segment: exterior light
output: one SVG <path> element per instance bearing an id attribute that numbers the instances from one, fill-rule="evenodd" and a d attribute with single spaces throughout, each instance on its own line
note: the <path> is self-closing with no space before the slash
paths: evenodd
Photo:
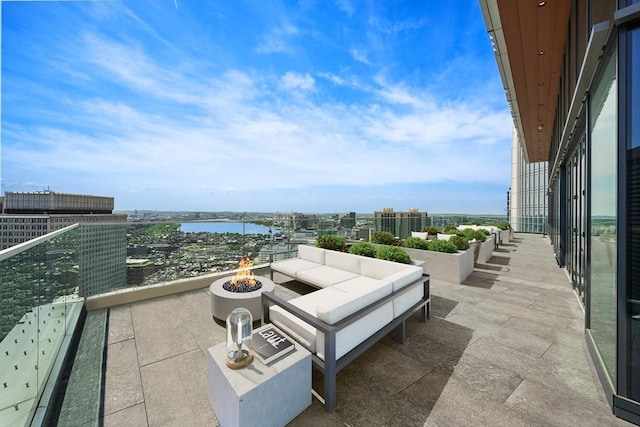
<path id="1" fill-rule="evenodd" d="M 546 5 L 547 2 L 545 1 L 539 1 L 538 3 L 538 7 L 542 7 Z"/>
<path id="2" fill-rule="evenodd" d="M 543 124 L 539 124 L 538 126 L 538 130 L 541 131 L 544 129 L 544 125 Z"/>
<path id="3" fill-rule="evenodd" d="M 544 55 L 545 51 L 542 50 L 538 52 L 538 55 Z"/>

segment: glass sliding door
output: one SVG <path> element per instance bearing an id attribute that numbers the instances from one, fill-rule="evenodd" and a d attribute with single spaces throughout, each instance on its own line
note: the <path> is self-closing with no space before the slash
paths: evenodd
<path id="1" fill-rule="evenodd" d="M 567 268 L 571 278 L 573 287 L 584 305 L 584 294 L 586 257 L 585 238 L 585 202 L 586 168 L 585 145 L 585 137 L 583 136 L 571 156 L 567 167 L 569 174 L 567 181 L 568 207 L 567 205 L 568 214 L 569 228 L 568 261 Z"/>
<path id="2" fill-rule="evenodd" d="M 626 350 L 623 361 L 627 386 L 626 396 L 636 401 L 640 401 L 640 119 L 640 49 L 640 28 L 637 27 L 627 32 L 626 59 L 627 57 L 626 90 L 627 101 L 626 124 L 626 230 L 626 308 L 625 328 L 626 332 L 625 342 Z"/>
<path id="3" fill-rule="evenodd" d="M 590 165 L 590 210 L 591 216 L 590 239 L 589 322 L 587 326 L 603 361 L 610 380 L 615 387 L 616 369 L 616 302 L 617 224 L 616 201 L 617 189 L 616 185 L 617 161 L 616 60 L 616 50 L 610 50 L 602 61 L 603 67 L 592 89 L 589 105 Z"/>

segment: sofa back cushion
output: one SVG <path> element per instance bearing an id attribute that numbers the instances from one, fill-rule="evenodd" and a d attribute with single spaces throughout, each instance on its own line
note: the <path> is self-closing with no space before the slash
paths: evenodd
<path id="1" fill-rule="evenodd" d="M 364 258 L 361 263 L 361 275 L 377 279 L 383 279 L 392 274 L 400 272 L 406 269 L 409 265 L 400 263 L 372 258 Z"/>
<path id="2" fill-rule="evenodd" d="M 341 252 L 327 250 L 325 254 L 325 265 L 357 274 L 361 273 L 360 269 L 361 257 L 352 254 Z"/>
<path id="3" fill-rule="evenodd" d="M 428 237 L 428 232 L 418 232 L 412 231 L 411 234 L 412 237 L 417 237 L 426 240 Z"/>
<path id="4" fill-rule="evenodd" d="M 328 252 L 324 249 L 308 245 L 298 245 L 298 257 L 306 260 L 320 264 L 325 264 L 325 252 Z"/>

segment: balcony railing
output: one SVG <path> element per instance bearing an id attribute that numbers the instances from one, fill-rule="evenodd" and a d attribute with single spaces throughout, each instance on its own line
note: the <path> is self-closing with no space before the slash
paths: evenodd
<path id="1" fill-rule="evenodd" d="M 77 279 L 78 273 L 78 225 L 73 225 L 0 252 L 0 419 L 7 425 L 29 425 L 36 414 L 40 400 L 59 355 L 67 346 L 81 310 L 82 299 L 79 295 Z"/>
<path id="2" fill-rule="evenodd" d="M 0 418 L 3 424 L 15 426 L 38 424 L 45 418 L 64 360 L 71 345 L 73 336 L 82 314 L 85 297 L 102 293 L 126 286 L 126 223 L 104 224 L 77 224 L 33 239 L 0 252 Z"/>

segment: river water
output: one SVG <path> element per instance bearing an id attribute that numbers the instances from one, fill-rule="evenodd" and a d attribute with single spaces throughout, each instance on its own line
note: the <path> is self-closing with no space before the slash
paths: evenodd
<path id="1" fill-rule="evenodd" d="M 206 232 L 213 233 L 234 233 L 243 234 L 243 227 L 244 229 L 244 234 L 269 234 L 270 227 L 246 222 L 239 222 L 226 221 L 222 222 L 189 222 L 181 223 L 180 231 L 187 233 L 193 232 L 194 233 Z M 281 231 L 272 227 L 272 232 L 275 233 Z"/>

